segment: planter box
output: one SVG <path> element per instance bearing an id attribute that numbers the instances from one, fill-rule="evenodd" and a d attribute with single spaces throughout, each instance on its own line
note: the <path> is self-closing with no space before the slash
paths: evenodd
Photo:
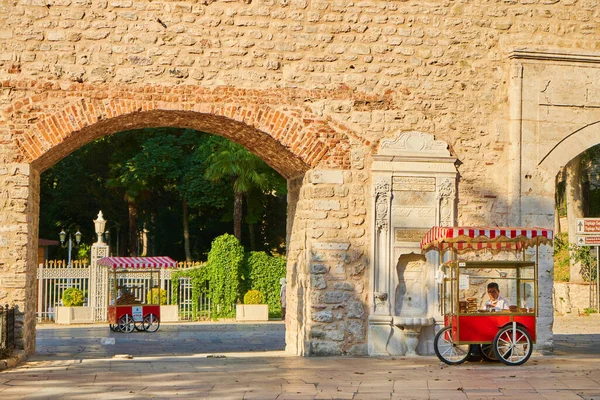
<path id="1" fill-rule="evenodd" d="M 236 321 L 268 321 L 268 304 L 237 304 L 236 307 Z"/>
<path id="2" fill-rule="evenodd" d="M 177 322 L 178 320 L 178 306 L 176 305 L 161 305 L 160 308 L 160 322 Z"/>
<path id="3" fill-rule="evenodd" d="M 92 308 L 83 306 L 79 307 L 68 307 L 60 306 L 56 308 L 55 324 L 80 324 L 93 323 L 92 312 Z"/>

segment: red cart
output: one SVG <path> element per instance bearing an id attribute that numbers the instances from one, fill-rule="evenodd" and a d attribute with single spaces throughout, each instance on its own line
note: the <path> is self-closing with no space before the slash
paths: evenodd
<path id="1" fill-rule="evenodd" d="M 500 361 L 508 365 L 520 365 L 526 362 L 531 355 L 536 338 L 536 319 L 538 307 L 537 276 L 538 248 L 540 244 L 552 243 L 552 230 L 533 228 L 493 228 L 435 227 L 420 241 L 423 252 L 437 248 L 441 262 L 445 250 L 451 250 L 451 260 L 440 264 L 436 277 L 439 287 L 441 310 L 444 320 L 444 327 L 435 335 L 434 350 L 439 359 L 447 364 L 459 364 L 467 360 L 477 346 L 481 355 L 487 360 Z M 469 250 L 481 251 L 487 249 L 493 254 L 500 251 L 511 251 L 515 261 L 478 261 L 454 260 L 456 254 Z M 487 293 L 489 283 L 498 288 L 507 305 L 503 309 L 489 304 Z M 535 247 L 535 261 L 526 261 L 525 250 L 529 247 Z M 509 259 L 511 254 L 505 254 Z"/>
<path id="2" fill-rule="evenodd" d="M 105 257 L 98 261 L 98 265 L 110 268 L 108 282 L 108 319 L 110 330 L 130 333 L 136 330 L 140 331 L 153 332 L 157 331 L 160 326 L 160 268 L 176 267 L 176 262 L 168 257 Z"/>

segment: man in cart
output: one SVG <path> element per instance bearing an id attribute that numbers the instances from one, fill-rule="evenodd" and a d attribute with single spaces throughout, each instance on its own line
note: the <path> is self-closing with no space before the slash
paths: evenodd
<path id="1" fill-rule="evenodd" d="M 498 283 L 494 282 L 490 282 L 487 286 L 487 292 L 490 299 L 485 303 L 486 311 L 498 311 L 509 310 L 510 305 L 509 300 L 501 296 Z"/>

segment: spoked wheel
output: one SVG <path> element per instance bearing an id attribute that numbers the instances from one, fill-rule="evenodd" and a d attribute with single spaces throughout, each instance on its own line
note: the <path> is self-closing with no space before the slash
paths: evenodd
<path id="1" fill-rule="evenodd" d="M 110 330 L 114 332 L 118 332 L 119 330 L 119 328 L 117 324 L 109 324 L 109 326 Z"/>
<path id="2" fill-rule="evenodd" d="M 120 317 L 118 321 L 118 329 L 122 332 L 127 333 L 132 333 L 135 327 L 135 323 L 132 316 L 128 314 L 126 314 Z"/>
<path id="3" fill-rule="evenodd" d="M 460 364 L 466 361 L 470 354 L 471 346 L 467 344 L 459 345 L 454 343 L 452 336 L 451 327 L 445 327 L 439 331 L 435 337 L 434 344 L 434 349 L 437 356 L 440 360 L 449 365 L 455 365 Z"/>
<path id="4" fill-rule="evenodd" d="M 499 359 L 497 358 L 495 353 L 493 344 L 480 344 L 480 353 L 483 358 L 484 359 L 488 361 L 499 361 Z"/>
<path id="5" fill-rule="evenodd" d="M 148 332 L 155 332 L 159 329 L 160 325 L 160 321 L 159 321 L 158 317 L 151 313 L 144 316 L 144 318 L 142 324 L 143 329 Z"/>
<path id="6" fill-rule="evenodd" d="M 515 325 L 509 325 L 504 327 L 496 334 L 493 345 L 495 354 L 500 361 L 507 365 L 520 365 L 526 362 L 532 354 L 533 349 L 531 337 L 523 327 Z"/>

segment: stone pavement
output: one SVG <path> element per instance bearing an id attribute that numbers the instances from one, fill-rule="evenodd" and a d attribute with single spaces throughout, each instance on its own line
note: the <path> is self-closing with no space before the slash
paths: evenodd
<path id="1" fill-rule="evenodd" d="M 273 338 L 283 334 L 283 325 L 279 323 L 234 325 L 228 324 L 199 324 L 164 326 L 160 329 L 166 335 L 153 337 L 176 342 L 173 346 L 157 342 L 147 333 L 109 334 L 106 327 L 65 328 L 57 329 L 42 327 L 38 329 L 39 354 L 16 368 L 0 373 L 0 399 L 180 399 L 513 399 L 600 399 L 600 323 L 598 316 L 557 319 L 557 346 L 559 355 L 549 356 L 534 355 L 524 366 L 508 367 L 497 363 L 473 362 L 451 367 L 443 365 L 434 357 L 406 358 L 402 357 L 366 358 L 357 357 L 307 358 L 287 356 L 283 351 L 239 352 L 258 349 L 259 343 L 278 346 Z M 119 354 L 132 354 L 131 359 Z M 195 336 L 206 338 L 197 341 Z M 109 344 L 113 337 L 116 344 Z"/>

